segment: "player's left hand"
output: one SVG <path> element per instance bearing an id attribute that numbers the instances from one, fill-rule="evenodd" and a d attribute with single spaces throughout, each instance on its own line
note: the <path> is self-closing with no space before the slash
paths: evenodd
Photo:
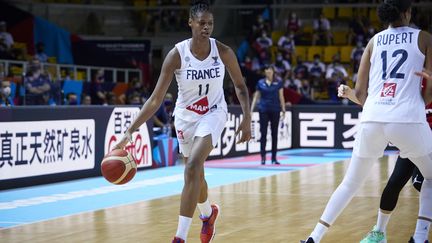
<path id="1" fill-rule="evenodd" d="M 250 118 L 243 118 L 243 119 L 238 128 L 235 134 L 236 138 L 241 131 L 241 135 L 240 139 L 237 142 L 237 144 L 245 142 L 248 142 L 251 138 L 251 122 Z"/>

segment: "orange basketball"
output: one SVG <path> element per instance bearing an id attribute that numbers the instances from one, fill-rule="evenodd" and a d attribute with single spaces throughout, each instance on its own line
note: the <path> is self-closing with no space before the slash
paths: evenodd
<path id="1" fill-rule="evenodd" d="M 131 154 L 124 150 L 120 149 L 115 149 L 108 153 L 103 159 L 101 166 L 101 170 L 102 174 L 105 178 L 105 179 L 114 184 L 124 184 L 130 181 L 135 175 L 137 171 L 137 166 L 135 160 Z"/>

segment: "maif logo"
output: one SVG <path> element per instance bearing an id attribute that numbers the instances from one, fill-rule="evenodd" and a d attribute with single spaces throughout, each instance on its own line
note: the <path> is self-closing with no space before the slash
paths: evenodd
<path id="1" fill-rule="evenodd" d="M 205 96 L 193 104 L 186 107 L 186 109 L 194 112 L 200 115 L 202 115 L 206 114 L 209 110 L 209 105 L 207 96 Z"/>

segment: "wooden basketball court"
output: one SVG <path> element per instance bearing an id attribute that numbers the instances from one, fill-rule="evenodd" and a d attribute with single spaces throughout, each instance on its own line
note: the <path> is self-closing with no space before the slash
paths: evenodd
<path id="1" fill-rule="evenodd" d="M 296 243 L 307 237 L 314 227 L 322 212 L 331 194 L 339 184 L 347 167 L 348 162 L 324 164 L 260 179 L 210 189 L 210 200 L 221 205 L 221 216 L 218 221 L 215 242 L 229 243 L 250 242 L 264 243 L 281 242 Z M 178 195 L 129 205 L 64 217 L 52 220 L 0 230 L 0 242 L 76 242 L 114 243 L 123 242 L 166 243 L 171 241 L 176 231 L 180 196 Z M 380 163 L 376 163 L 365 185 L 336 222 L 322 242 L 359 242 L 375 223 L 381 192 L 394 167 L 396 156 L 385 156 Z M 418 194 L 409 183 L 401 193 L 398 205 L 388 226 L 388 242 L 407 242 L 414 230 L 418 206 Z M 200 223 L 197 211 L 187 241 L 192 243 L 199 242 Z"/>

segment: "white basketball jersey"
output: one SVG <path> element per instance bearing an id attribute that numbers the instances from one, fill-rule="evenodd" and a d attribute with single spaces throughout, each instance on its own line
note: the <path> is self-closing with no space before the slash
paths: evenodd
<path id="1" fill-rule="evenodd" d="M 371 65 L 369 76 L 368 96 L 364 105 L 361 122 L 389 122 L 412 123 L 422 123 L 426 122 L 424 111 L 425 104 L 421 95 L 421 78 L 413 73 L 417 71 L 422 71 L 425 59 L 425 55 L 419 50 L 418 43 L 419 30 L 408 27 L 400 27 L 396 28 L 389 28 L 376 34 L 374 37 L 373 49 L 370 61 Z"/>
<path id="2" fill-rule="evenodd" d="M 175 74 L 178 86 L 178 97 L 173 115 L 187 121 L 195 121 L 212 110 L 219 109 L 227 110 L 227 105 L 224 96 L 223 84 L 225 72 L 225 66 L 220 58 L 215 39 L 210 38 L 210 44 L 211 48 L 209 56 L 205 59 L 201 61 L 194 57 L 190 50 L 191 39 L 185 40 L 175 45 L 180 55 L 181 61 L 181 65 L 180 69 L 176 70 Z"/>

